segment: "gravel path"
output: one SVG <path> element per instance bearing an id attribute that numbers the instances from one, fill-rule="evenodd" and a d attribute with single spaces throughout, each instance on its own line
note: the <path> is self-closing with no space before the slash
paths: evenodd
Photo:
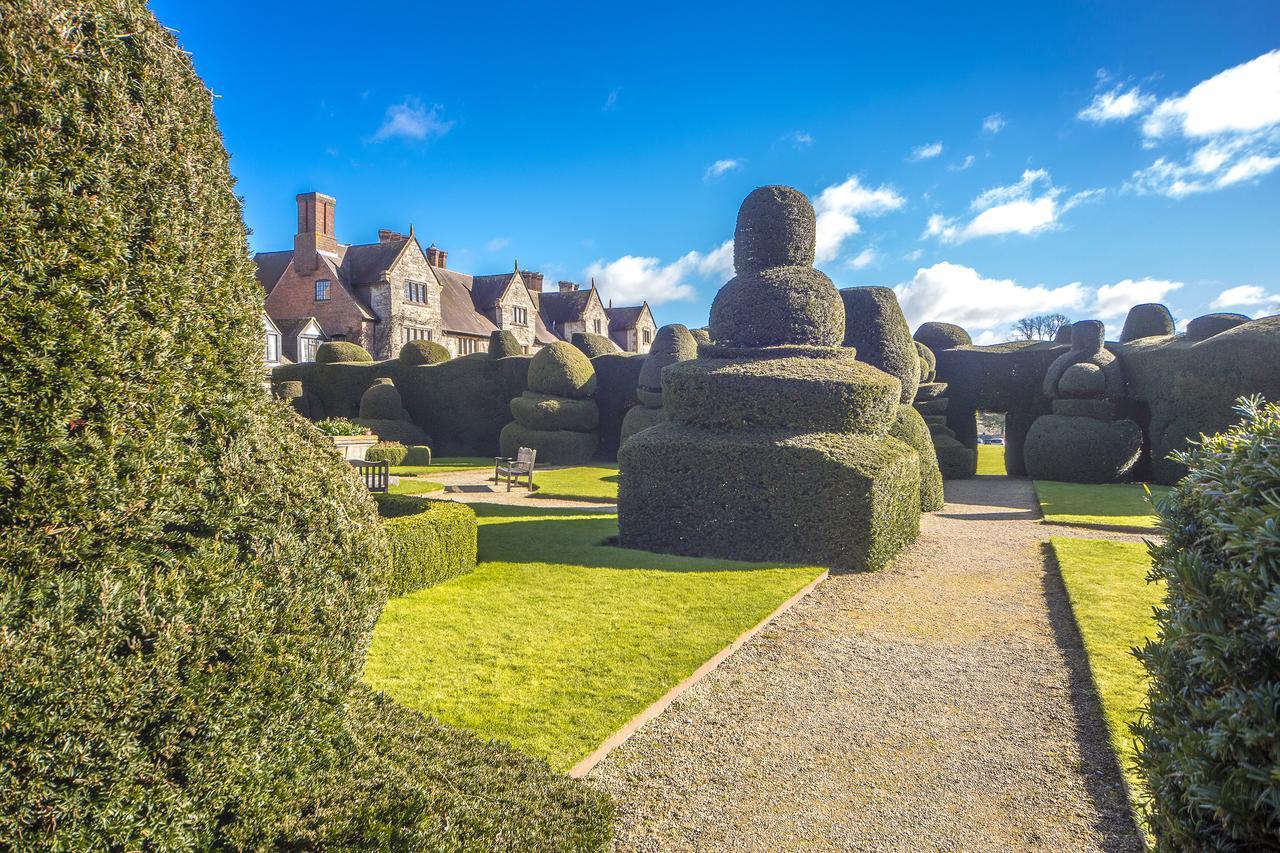
<path id="1" fill-rule="evenodd" d="M 611 793 L 618 804 L 616 847 L 625 850 L 719 849 L 996 850 L 1142 850 L 1092 689 L 1084 656 L 1059 577 L 1047 567 L 1043 544 L 1052 534 L 1137 541 L 1141 536 L 1043 525 L 1029 480 L 985 478 L 947 483 L 947 507 L 924 518 L 920 540 L 883 572 L 835 576 L 772 624 L 595 768 L 587 778 Z"/>

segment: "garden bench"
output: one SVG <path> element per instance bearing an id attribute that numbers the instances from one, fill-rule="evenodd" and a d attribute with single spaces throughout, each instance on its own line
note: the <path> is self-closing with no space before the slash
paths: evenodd
<path id="1" fill-rule="evenodd" d="M 527 487 L 531 492 L 533 487 L 533 474 L 537 450 L 520 446 L 516 458 L 495 457 L 495 483 L 505 477 L 507 488 L 510 492 L 513 481 L 518 485 L 521 477 L 527 477 Z"/>
<path id="2" fill-rule="evenodd" d="M 356 468 L 369 491 L 377 493 L 387 493 L 389 486 L 389 465 L 387 461 L 374 462 L 362 460 L 348 460 Z"/>

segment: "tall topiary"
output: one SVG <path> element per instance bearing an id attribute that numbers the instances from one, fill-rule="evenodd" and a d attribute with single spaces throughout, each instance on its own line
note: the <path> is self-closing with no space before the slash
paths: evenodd
<path id="1" fill-rule="evenodd" d="M 521 446 L 538 450 L 538 461 L 550 464 L 583 464 L 591 459 L 598 445 L 599 408 L 592 397 L 596 387 L 596 376 L 591 361 L 579 350 L 566 342 L 556 342 L 542 349 L 533 358 L 528 369 L 528 389 L 510 401 L 510 411 L 515 420 L 504 427 L 500 435 L 500 445 L 504 456 L 514 457 Z"/>
<path id="2" fill-rule="evenodd" d="M 572 345 L 579 349 L 589 358 L 593 358 L 603 355 L 620 352 L 620 349 L 614 341 L 606 336 L 583 332 L 573 333 L 571 341 Z"/>
<path id="3" fill-rule="evenodd" d="M 261 391 L 261 297 L 208 94 L 175 42 L 139 1 L 1 0 L 0 7 L 0 323 L 0 517 L 0 839 L 16 849 L 223 849 L 600 845 L 607 836 L 607 808 L 540 765 L 391 705 L 359 685 L 363 654 L 389 582 L 388 548 L 369 497 L 323 436 Z"/>
<path id="4" fill-rule="evenodd" d="M 666 416 L 662 406 L 662 371 L 666 366 L 697 357 L 697 342 L 686 327 L 680 324 L 671 324 L 658 329 L 637 381 L 636 395 L 640 405 L 632 407 L 627 413 L 621 428 L 620 441 L 626 441 L 631 435 L 664 420 Z"/>
<path id="5" fill-rule="evenodd" d="M 1151 680 L 1145 711 L 1133 729 L 1138 738 L 1137 763 L 1149 796 L 1144 809 L 1159 850 L 1273 850 L 1280 839 L 1280 620 L 1280 540 L 1276 532 L 1280 484 L 1280 405 L 1254 399 L 1241 406 L 1244 422 L 1177 456 L 1189 472 L 1158 506 L 1164 542 L 1151 547 L 1154 564 L 1149 580 L 1166 584 L 1166 597 L 1156 613 L 1156 636 L 1139 652 Z"/>
<path id="6" fill-rule="evenodd" d="M 845 307 L 844 346 L 855 348 L 859 359 L 899 379 L 903 387 L 900 401 L 905 404 L 912 402 L 920 379 L 919 359 L 912 336 L 894 291 L 884 287 L 856 287 L 839 291 Z"/>
<path id="7" fill-rule="evenodd" d="M 511 330 L 504 329 L 491 332 L 488 350 L 488 358 L 493 359 L 524 355 L 524 348 Z"/>
<path id="8" fill-rule="evenodd" d="M 1131 307 L 1124 322 L 1119 340 L 1123 343 L 1144 338 L 1171 335 L 1175 332 L 1174 320 L 1168 308 L 1160 303 L 1145 303 Z M 1069 335 L 1064 343 L 1070 341 Z"/>

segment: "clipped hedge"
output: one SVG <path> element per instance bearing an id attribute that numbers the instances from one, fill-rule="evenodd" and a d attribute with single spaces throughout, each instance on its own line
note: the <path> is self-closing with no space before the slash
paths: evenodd
<path id="1" fill-rule="evenodd" d="M 920 507 L 922 512 L 934 512 L 944 508 L 943 479 L 931 433 L 921 414 L 908 404 L 900 404 L 897 416 L 889 432 L 891 436 L 913 448 L 918 457 L 920 474 Z"/>
<path id="2" fill-rule="evenodd" d="M 469 506 L 453 501 L 427 499 L 408 495 L 380 494 L 375 497 L 391 551 L 391 575 L 389 590 L 391 595 L 403 595 L 473 571 L 476 566 L 478 524 L 475 513 Z"/>
<path id="3" fill-rule="evenodd" d="M 428 466 L 432 464 L 432 448 L 426 445 L 410 445 L 401 464 L 412 466 Z"/>
<path id="4" fill-rule="evenodd" d="M 1207 314 L 1194 318 L 1188 322 L 1186 334 L 1187 339 L 1193 341 L 1202 341 L 1248 322 L 1250 318 L 1246 315 L 1237 313 L 1224 312 Z"/>
<path id="5" fill-rule="evenodd" d="M 1142 449 L 1142 433 L 1137 424 L 1129 420 L 1101 421 L 1091 417 L 1077 417 L 1051 414 L 1038 417 L 1027 433 L 1022 448 L 1027 476 L 1036 479 L 1081 483 L 1101 483 L 1122 482 L 1131 478 Z"/>
<path id="6" fill-rule="evenodd" d="M 359 406 L 359 417 L 363 419 L 380 420 L 400 420 L 404 412 L 401 395 L 389 378 L 378 378 L 374 384 L 362 394 Z"/>
<path id="7" fill-rule="evenodd" d="M 542 430 L 532 429 L 514 421 L 507 424 L 501 431 L 499 443 L 501 454 L 505 457 L 515 457 L 520 447 L 529 447 L 537 450 L 537 463 L 550 465 L 582 465 L 590 461 L 595 453 L 598 443 L 598 436 L 593 432 L 578 432 L 567 430 Z"/>
<path id="8" fill-rule="evenodd" d="M 345 341 L 330 341 L 322 343 L 317 349 L 315 362 L 323 364 L 334 363 L 357 362 L 366 363 L 374 361 L 372 355 L 360 345 Z"/>
<path id="9" fill-rule="evenodd" d="M 920 369 L 919 380 L 920 384 L 933 383 L 936 381 L 936 374 L 937 360 L 932 350 L 922 343 L 915 341 L 915 346 L 920 362 Z"/>
<path id="10" fill-rule="evenodd" d="M 491 359 L 496 359 L 514 356 L 520 356 L 525 354 L 524 347 L 510 330 L 503 329 L 491 332 L 487 356 Z"/>
<path id="11" fill-rule="evenodd" d="M 397 466 L 403 463 L 408 453 L 408 449 L 404 444 L 394 441 L 381 441 L 366 451 L 365 460 L 371 462 L 386 462 L 392 466 Z"/>
<path id="12" fill-rule="evenodd" d="M 534 355 L 528 369 L 527 382 L 528 390 L 564 397 L 580 399 L 590 397 L 594 394 L 597 382 L 591 361 L 577 348 L 566 342 L 559 341 L 546 346 Z"/>
<path id="13" fill-rule="evenodd" d="M 420 339 L 407 342 L 401 347 L 397 358 L 400 362 L 411 365 L 436 364 L 450 360 L 452 356 L 449 350 L 437 341 Z"/>
<path id="14" fill-rule="evenodd" d="M 827 347 L 838 346 L 844 337 L 844 306 L 833 283 L 825 274 L 810 266 L 776 267 L 738 274 L 718 291 L 710 311 L 710 335 L 717 344 L 729 347 L 756 348 L 790 344 Z"/>
<path id="15" fill-rule="evenodd" d="M 912 338 L 935 352 L 950 349 L 959 346 L 972 346 L 972 340 L 966 330 L 955 324 L 933 321 L 922 323 L 918 328 Z"/>
<path id="16" fill-rule="evenodd" d="M 668 415 L 662 407 L 635 406 L 628 411 L 623 421 L 621 429 L 620 440 L 624 442 L 637 432 L 668 420 Z"/>
<path id="17" fill-rule="evenodd" d="M 1280 406 L 1254 399 L 1240 408 L 1244 421 L 1177 457 L 1189 472 L 1158 506 L 1163 542 L 1152 545 L 1152 580 L 1166 583 L 1166 595 L 1156 614 L 1157 633 L 1139 652 L 1151 680 L 1143 714 L 1132 728 L 1137 740 L 1136 761 L 1149 795 L 1143 809 L 1159 850 L 1275 850 L 1280 831 L 1280 632 L 1277 628 L 1277 604 L 1280 600 L 1280 541 L 1276 534 L 1276 502 L 1280 494 Z"/>
<path id="18" fill-rule="evenodd" d="M 916 450 L 893 438 L 850 434 L 769 432 L 718 433 L 672 421 L 635 433 L 620 449 L 619 521 L 622 547 L 688 555 L 747 560 L 818 564 L 844 570 L 866 570 L 880 568 L 918 535 L 920 508 L 920 463 Z M 706 476 L 709 460 L 714 462 L 715 476 Z"/>
<path id="19" fill-rule="evenodd" d="M 1124 322 L 1119 340 L 1125 342 L 1150 337 L 1174 335 L 1175 331 L 1174 320 L 1169 310 L 1165 305 L 1157 303 L 1145 303 L 1131 307 Z"/>
<path id="20" fill-rule="evenodd" d="M 597 377 L 595 398 L 599 411 L 598 433 L 600 438 L 596 456 L 602 460 L 615 461 L 621 440 L 624 420 L 631 409 L 637 406 L 637 383 L 649 356 L 617 353 L 597 357 L 591 361 Z"/>
<path id="21" fill-rule="evenodd" d="M 529 428 L 539 430 L 572 430 L 582 432 L 594 432 L 599 424 L 599 410 L 594 400 L 579 400 L 527 391 L 511 400 L 510 407 L 515 419 Z"/>
<path id="22" fill-rule="evenodd" d="M 780 185 L 758 187 L 749 193 L 740 206 L 736 223 L 734 239 L 734 267 L 738 274 L 772 267 L 791 266 L 809 266 L 814 263 L 816 247 L 816 213 L 807 197 L 794 188 Z"/>
<path id="23" fill-rule="evenodd" d="M 371 432 L 382 442 L 397 442 L 404 445 L 421 445 L 428 444 L 430 440 L 427 434 L 419 427 L 411 421 L 403 419 L 378 419 L 356 418 L 353 422 Z"/>
<path id="24" fill-rule="evenodd" d="M 603 355 L 620 352 L 620 348 L 609 337 L 592 333 L 578 332 L 571 335 L 571 343 L 590 359 Z"/>
<path id="25" fill-rule="evenodd" d="M 893 290 L 883 287 L 859 287 L 842 289 L 840 295 L 844 303 L 845 317 L 844 346 L 856 348 L 858 359 L 898 379 L 902 386 L 900 403 L 911 403 L 921 378 L 920 357 L 906 320 Z"/>
<path id="26" fill-rule="evenodd" d="M 680 324 L 669 324 L 658 329 L 649 353 L 639 376 L 638 385 L 640 389 L 661 392 L 662 386 L 662 372 L 664 368 L 677 362 L 691 360 L 698 357 L 697 342 L 686 327 Z"/>

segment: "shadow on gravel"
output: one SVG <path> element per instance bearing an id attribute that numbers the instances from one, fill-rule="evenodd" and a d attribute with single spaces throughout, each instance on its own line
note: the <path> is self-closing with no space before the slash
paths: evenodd
<path id="1" fill-rule="evenodd" d="M 971 479 L 945 481 L 944 492 L 946 503 L 961 506 L 978 506 L 1016 510 L 1031 514 L 1016 517 L 1036 519 L 1040 517 L 1039 505 L 1030 481 L 999 477 L 978 477 Z"/>
<path id="2" fill-rule="evenodd" d="M 1044 568 L 1042 587 L 1055 639 L 1069 671 L 1071 704 L 1075 712 L 1076 728 L 1075 735 L 1084 764 L 1083 773 L 1088 792 L 1101 815 L 1094 828 L 1106 839 L 1106 850 L 1145 853 L 1145 841 L 1136 819 L 1115 753 L 1111 746 L 1100 700 L 1095 687 L 1083 641 L 1074 617 L 1056 557 L 1047 541 L 1040 545 Z"/>

